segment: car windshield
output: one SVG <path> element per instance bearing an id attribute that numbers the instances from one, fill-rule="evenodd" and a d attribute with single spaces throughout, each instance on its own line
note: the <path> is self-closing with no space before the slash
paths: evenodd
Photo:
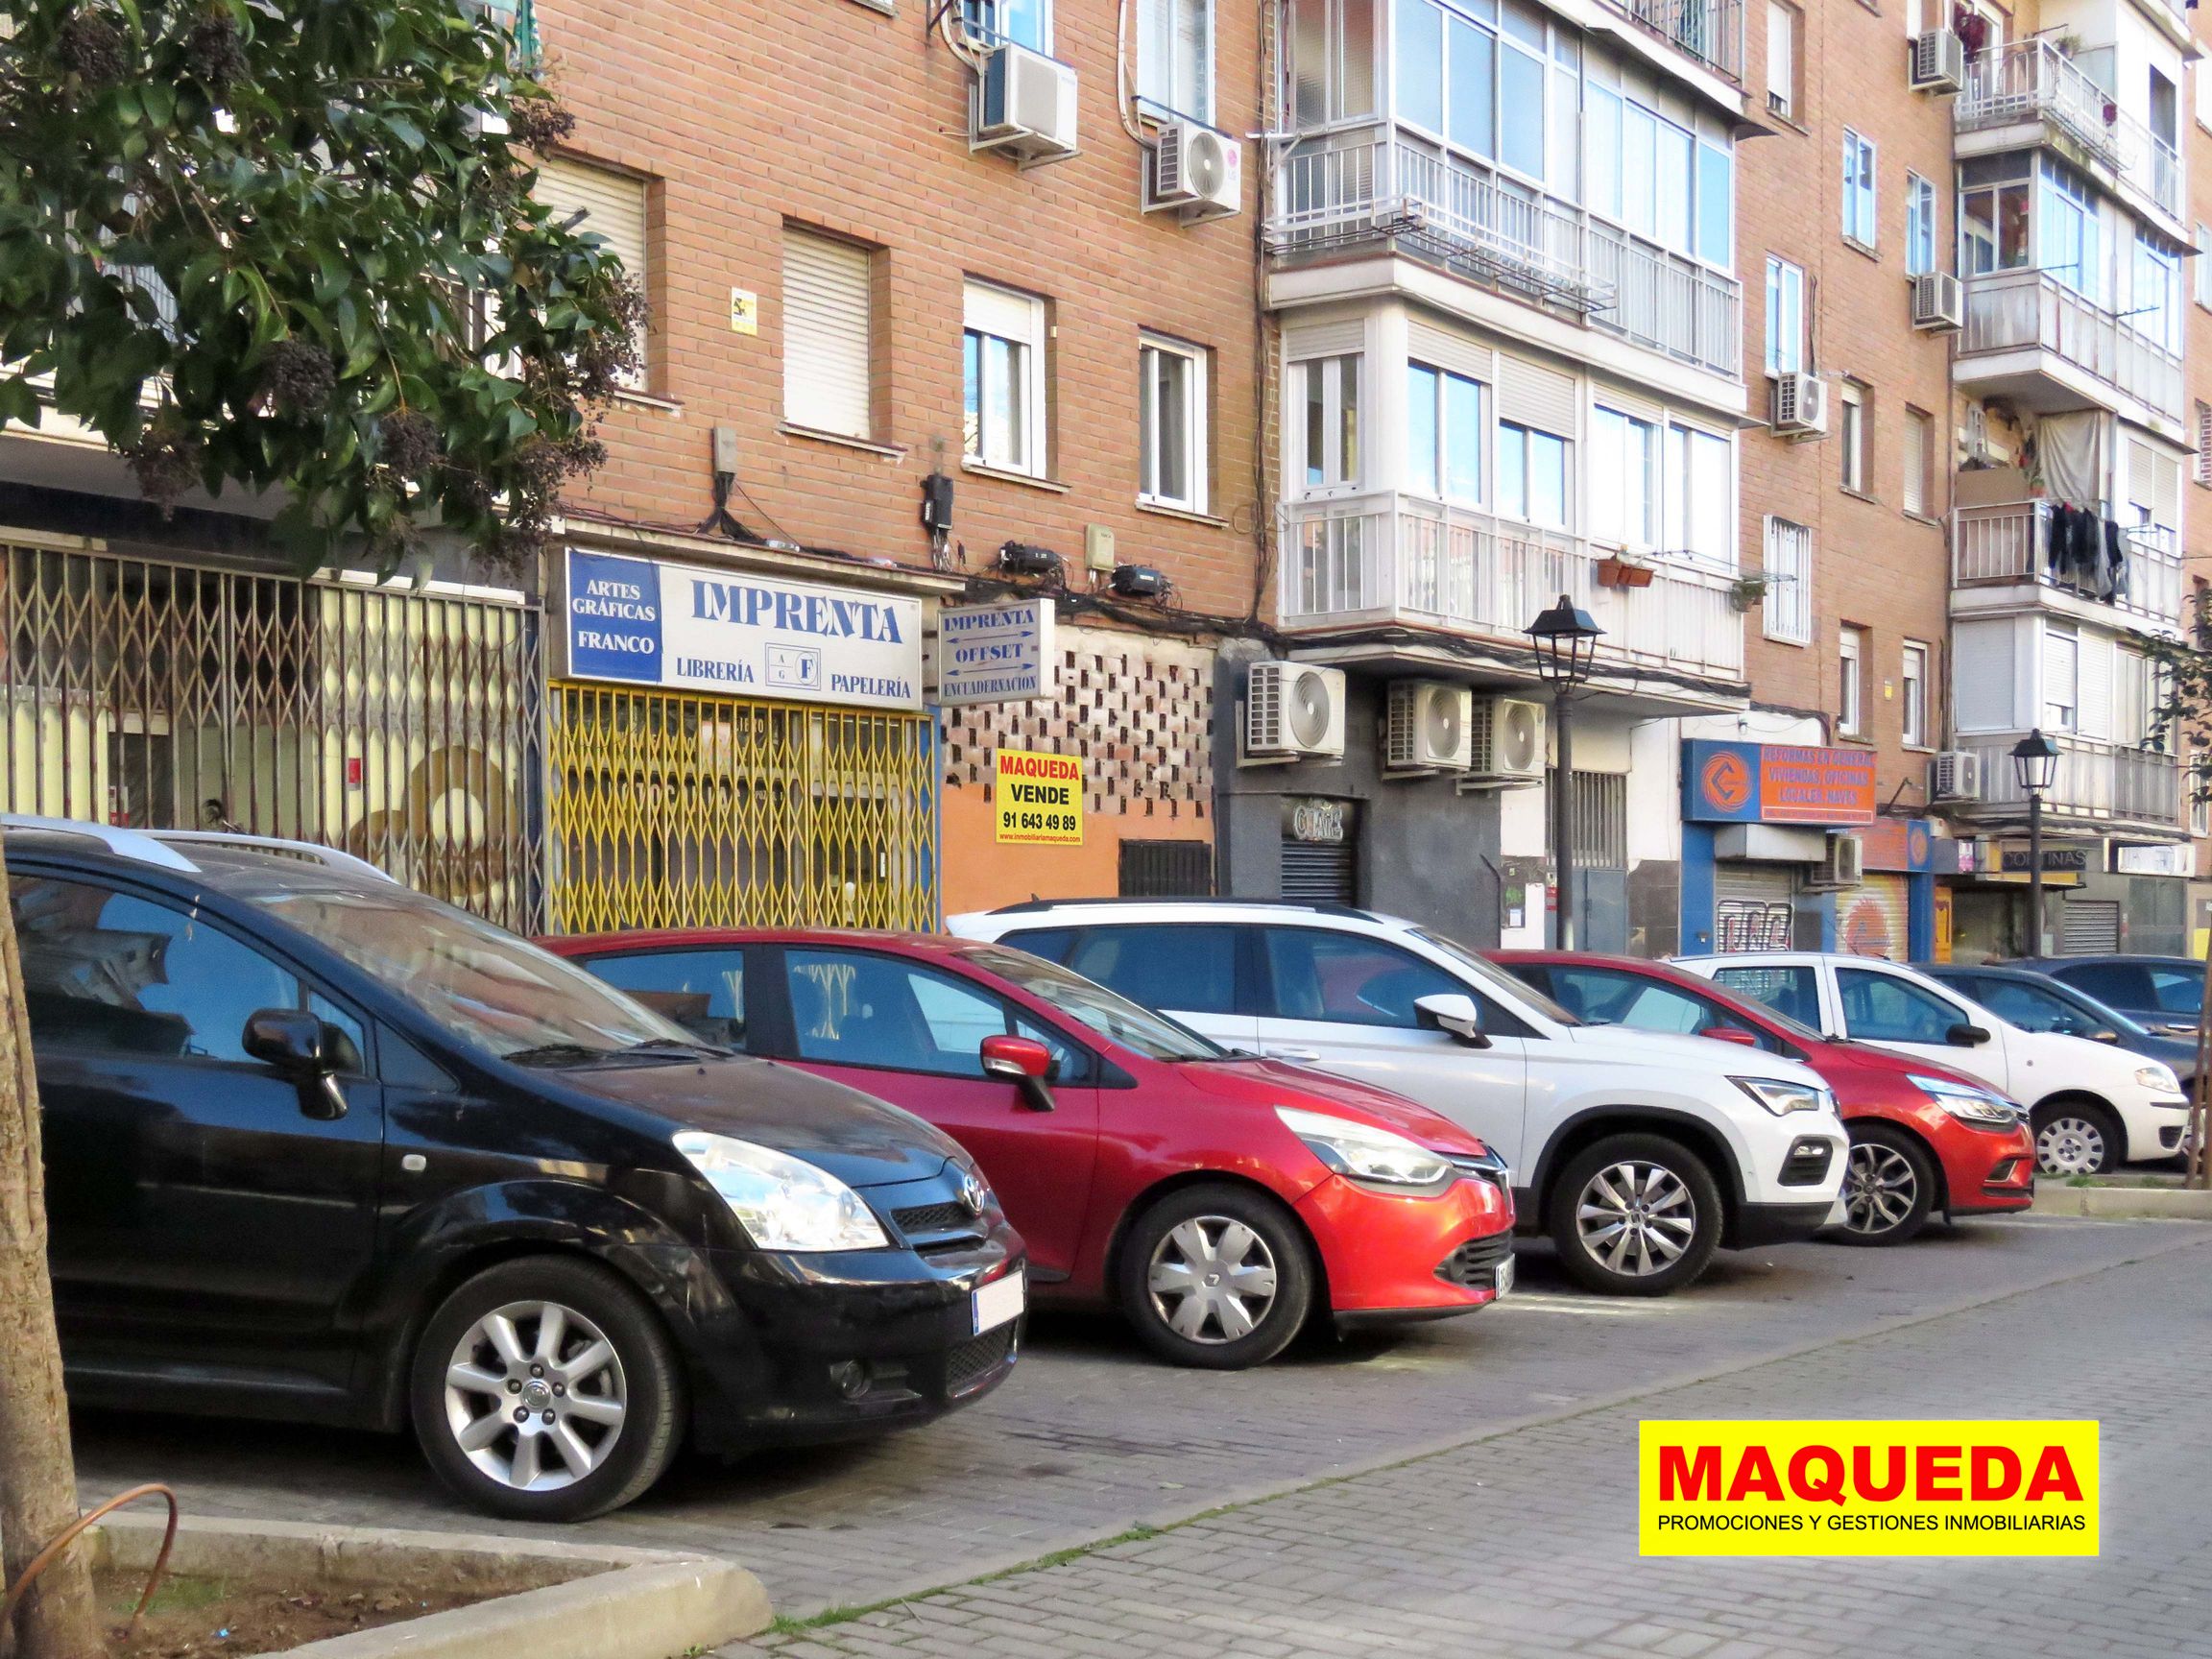
<path id="1" fill-rule="evenodd" d="M 483 920 L 397 885 L 388 893 L 334 887 L 279 892 L 259 898 L 261 906 L 352 963 L 394 993 L 408 999 L 457 1039 L 489 1055 L 546 1064 L 573 1064 L 659 1045 L 695 1052 L 699 1044 L 685 1031 L 581 969 Z"/>
<path id="2" fill-rule="evenodd" d="M 963 950 L 964 959 L 1036 997 L 1107 1039 L 1149 1059 L 1167 1062 L 1221 1059 L 1227 1052 L 1197 1033 L 1162 1014 L 1148 1010 L 1065 968 L 1015 949 L 984 945 Z"/>
<path id="3" fill-rule="evenodd" d="M 1529 1008 L 1557 1024 L 1572 1026 L 1589 1023 L 1553 999 L 1466 947 L 1442 934 L 1425 929 L 1414 929 L 1414 936 L 1450 956 L 1455 962 L 1479 977 L 1487 989 L 1501 995 L 1512 1004 Z"/>

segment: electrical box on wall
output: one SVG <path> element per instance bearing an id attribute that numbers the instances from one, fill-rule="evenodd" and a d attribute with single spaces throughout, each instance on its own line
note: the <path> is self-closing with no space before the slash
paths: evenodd
<path id="1" fill-rule="evenodd" d="M 1111 573 L 1117 566 L 1116 539 L 1113 529 L 1101 525 L 1092 524 L 1085 527 L 1085 565 L 1089 571 Z"/>

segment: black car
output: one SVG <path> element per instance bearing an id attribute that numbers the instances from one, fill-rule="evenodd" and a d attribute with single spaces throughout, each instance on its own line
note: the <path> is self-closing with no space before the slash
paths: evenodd
<path id="1" fill-rule="evenodd" d="M 2107 954 L 2017 959 L 2002 964 L 2047 975 L 2128 1016 L 2153 1032 L 2194 1041 L 2203 1015 L 2204 961 L 2179 956 Z"/>
<path id="2" fill-rule="evenodd" d="M 2188 1092 L 2197 1068 L 2196 1040 L 2157 1033 L 2058 977 L 2025 967 L 2007 965 L 1920 964 L 1916 970 L 1948 984 L 2012 1023 L 2032 1031 L 2052 1032 L 2101 1041 L 2169 1065 Z"/>
<path id="3" fill-rule="evenodd" d="M 921 1119 L 844 1086 L 712 1046 L 559 957 L 341 855 L 292 844 L 14 824 L 5 848 L 44 1116 L 53 1272 L 69 1387 L 79 1403 L 254 1415 L 396 1431 L 411 1423 L 436 1473 L 471 1503 L 517 1519 L 572 1520 L 607 1511 L 645 1492 L 686 1441 L 709 1454 L 864 1433 L 920 1421 L 984 1395 L 1013 1369 L 1022 1327 L 1023 1247 L 966 1153 Z"/>

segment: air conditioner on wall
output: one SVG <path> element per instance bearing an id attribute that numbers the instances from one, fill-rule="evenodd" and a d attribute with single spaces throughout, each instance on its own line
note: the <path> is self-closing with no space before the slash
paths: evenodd
<path id="1" fill-rule="evenodd" d="M 1857 835 L 1846 832 L 1831 832 L 1826 837 L 1823 860 L 1807 875 L 1806 885 L 1813 889 L 1836 889 L 1855 887 L 1862 883 L 1863 873 L 1863 844 Z"/>
<path id="2" fill-rule="evenodd" d="M 1147 169 L 1146 187 L 1142 204 L 1144 211 L 1175 209 L 1186 224 L 1237 214 L 1242 206 L 1242 145 L 1210 127 L 1191 122 L 1170 121 L 1161 128 Z"/>
<path id="3" fill-rule="evenodd" d="M 1405 679 L 1389 685 L 1384 748 L 1386 771 L 1395 774 L 1431 774 L 1446 771 L 1468 771 L 1472 757 L 1473 695 L 1469 688 L 1447 682 Z"/>
<path id="4" fill-rule="evenodd" d="M 1978 753 L 1967 751 L 1948 751 L 1934 756 L 1929 762 L 1929 791 L 1932 801 L 1968 803 L 1980 801 L 1982 792 L 1982 757 Z"/>
<path id="5" fill-rule="evenodd" d="M 1785 436 L 1824 437 L 1828 429 L 1828 386 L 1816 374 L 1807 372 L 1789 372 L 1777 375 L 1773 389 L 1771 423 L 1774 432 Z"/>
<path id="6" fill-rule="evenodd" d="M 971 151 L 998 150 L 1015 156 L 1025 165 L 1062 158 L 1076 154 L 1077 78 L 1072 68 L 1010 42 L 996 47 L 981 58 L 971 96 Z"/>
<path id="7" fill-rule="evenodd" d="M 1916 330 L 1949 332 L 1963 328 L 1963 286 L 1958 276 L 1941 272 L 1929 272 L 1913 277 L 1911 292 L 1911 325 Z"/>
<path id="8" fill-rule="evenodd" d="M 1492 696 L 1474 699 L 1470 731 L 1470 760 L 1472 773 L 1487 779 L 1541 781 L 1548 761 L 1547 710 L 1543 704 L 1520 698 Z"/>
<path id="9" fill-rule="evenodd" d="M 1965 55 L 1961 37 L 1948 27 L 1920 33 L 1911 41 L 1910 84 L 1915 91 L 1957 92 L 1961 87 L 1965 72 Z"/>
<path id="10" fill-rule="evenodd" d="M 1345 675 L 1341 670 L 1310 663 L 1274 661 L 1254 663 L 1249 670 L 1246 693 L 1245 751 L 1251 757 L 1277 759 L 1310 757 L 1341 757 L 1345 748 Z"/>

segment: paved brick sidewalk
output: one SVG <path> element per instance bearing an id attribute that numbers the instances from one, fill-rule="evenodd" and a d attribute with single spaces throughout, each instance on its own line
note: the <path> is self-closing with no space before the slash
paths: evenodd
<path id="1" fill-rule="evenodd" d="M 1826 1655 L 2051 1656 L 2152 1659 L 2212 1655 L 2212 1240 L 1885 1334 L 1845 1340 L 1724 1378 L 1498 1435 L 1460 1449 L 1260 1502 L 1067 1562 L 915 1599 L 857 1621 L 732 1647 L 729 1659 L 1127 1658 L 1153 1653 L 1249 1659 L 1330 1659 L 1369 1654 L 1798 1659 Z M 2103 1420 L 2104 1556 L 2096 1561 L 1643 1559 L 1636 1554 L 1633 1487 L 1637 1424 L 1645 1416 L 2093 1416 Z"/>

